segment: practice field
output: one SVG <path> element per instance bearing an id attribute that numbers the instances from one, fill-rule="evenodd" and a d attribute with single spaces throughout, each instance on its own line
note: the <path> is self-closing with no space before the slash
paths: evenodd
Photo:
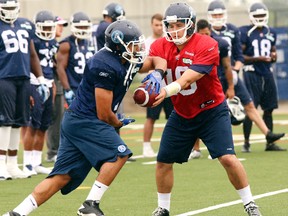
<path id="1" fill-rule="evenodd" d="M 174 166 L 175 180 L 172 196 L 171 215 L 186 216 L 192 215 L 211 216 L 238 216 L 245 215 L 242 204 L 237 193 L 229 182 L 224 170 L 218 161 L 207 159 L 208 153 L 203 144 L 201 144 L 203 157 L 199 159 L 195 159 L 181 165 L 177 164 Z M 106 216 L 149 216 L 157 206 L 157 197 L 155 179 L 155 158 L 142 158 L 142 150 L 143 124 L 145 120 L 144 114 L 134 115 L 136 122 L 121 129 L 121 135 L 133 152 L 137 162 L 128 162 L 103 197 L 100 206 Z M 288 203 L 288 152 L 265 152 L 265 138 L 254 125 L 251 140 L 251 153 L 241 153 L 241 147 L 243 143 L 242 126 L 233 127 L 235 146 L 238 157 L 242 162 L 246 169 L 253 194 L 263 216 L 288 216 Z M 77 210 L 86 197 L 97 174 L 93 169 L 87 178 L 78 189 L 65 196 L 58 193 L 30 215 L 38 216 L 69 216 L 76 215 Z M 0 215 L 18 205 L 46 175 L 38 175 L 28 179 L 24 179 L 8 181 L 0 181 Z M 288 114 L 274 114 L 275 124 L 274 132 L 288 132 Z M 162 116 L 155 126 L 153 137 L 153 148 L 157 151 L 165 122 Z M 281 147 L 288 148 L 288 134 L 282 140 L 277 142 Z M 19 162 L 22 162 L 22 147 L 19 156 Z M 54 164 L 44 162 L 44 166 L 51 166 Z M 47 153 L 45 149 L 43 156 Z"/>

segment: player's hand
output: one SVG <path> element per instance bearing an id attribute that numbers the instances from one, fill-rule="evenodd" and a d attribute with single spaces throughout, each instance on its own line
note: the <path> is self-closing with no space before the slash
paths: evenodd
<path id="1" fill-rule="evenodd" d="M 118 120 L 122 122 L 122 126 L 121 127 L 125 126 L 133 122 L 135 122 L 135 119 L 128 116 L 129 117 L 125 117 L 125 115 L 123 114 L 118 113 L 117 116 L 118 119 L 120 119 Z"/>
<path id="2" fill-rule="evenodd" d="M 68 105 L 69 106 L 70 106 L 72 102 L 75 97 L 75 96 L 74 92 L 70 89 L 68 90 L 64 90 L 64 97 Z"/>
<path id="3" fill-rule="evenodd" d="M 165 90 L 162 88 L 161 89 L 159 95 L 154 99 L 157 101 L 154 102 L 152 107 L 156 107 L 157 106 L 161 103 L 163 102 L 166 97 L 166 93 L 167 94 Z"/>
<path id="4" fill-rule="evenodd" d="M 50 95 L 50 91 L 47 85 L 45 84 L 40 84 L 37 88 L 36 90 L 39 94 L 41 98 L 42 104 L 44 104 L 46 102 Z"/>
<path id="5" fill-rule="evenodd" d="M 150 95 L 155 88 L 155 92 L 158 93 L 160 92 L 160 90 L 162 79 L 162 75 L 160 70 L 154 70 L 154 71 L 147 75 L 142 81 L 142 83 L 146 82 L 145 90 L 146 90 L 151 86 L 149 93 Z"/>

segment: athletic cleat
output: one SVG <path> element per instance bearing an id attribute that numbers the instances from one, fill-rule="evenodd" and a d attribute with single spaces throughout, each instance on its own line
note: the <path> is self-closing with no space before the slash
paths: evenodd
<path id="1" fill-rule="evenodd" d="M 30 176 L 35 175 L 37 175 L 37 173 L 32 166 L 33 165 L 25 165 L 23 168 L 23 172 Z"/>
<path id="2" fill-rule="evenodd" d="M 100 208 L 99 207 L 99 201 L 87 200 L 86 200 L 78 210 L 77 215 L 80 216 L 104 216 L 104 214 Z"/>
<path id="3" fill-rule="evenodd" d="M 257 205 L 252 201 L 251 202 L 247 204 L 244 206 L 244 210 L 248 213 L 249 216 L 262 216 L 259 210 Z"/>
<path id="4" fill-rule="evenodd" d="M 275 134 L 273 132 L 269 131 L 266 136 L 267 143 L 272 143 L 278 140 L 284 136 L 285 136 L 285 133 Z"/>
<path id="5" fill-rule="evenodd" d="M 12 176 L 10 174 L 7 170 L 7 166 L 6 163 L 4 163 L 0 165 L 0 180 L 12 180 Z"/>
<path id="6" fill-rule="evenodd" d="M 151 147 L 144 147 L 143 150 L 143 156 L 146 158 L 156 157 L 157 155 L 153 150 Z"/>
<path id="7" fill-rule="evenodd" d="M 18 166 L 10 167 L 8 165 L 8 171 L 12 178 L 13 179 L 20 179 L 29 178 L 32 176 L 19 169 L 19 167 Z"/>
<path id="8" fill-rule="evenodd" d="M 153 211 L 152 216 L 169 216 L 169 211 L 167 209 L 159 207 L 158 207 Z"/>
<path id="9" fill-rule="evenodd" d="M 250 147 L 250 143 L 249 142 L 245 142 L 243 146 L 242 145 L 242 149 L 241 152 L 246 153 L 250 153 L 251 152 Z"/>
<path id="10" fill-rule="evenodd" d="M 265 151 L 287 151 L 287 149 L 282 148 L 274 143 L 268 143 L 267 142 Z"/>
<path id="11" fill-rule="evenodd" d="M 22 216 L 20 214 L 13 211 L 9 211 L 11 212 L 8 212 L 2 215 L 3 216 Z"/>
<path id="12" fill-rule="evenodd" d="M 202 155 L 201 156 L 201 151 L 199 150 L 193 150 L 190 155 L 188 159 L 190 160 L 191 159 L 199 159 Z"/>
<path id="13" fill-rule="evenodd" d="M 37 174 L 49 174 L 52 170 L 43 166 L 42 164 L 39 165 L 34 167 L 34 171 L 35 170 Z"/>

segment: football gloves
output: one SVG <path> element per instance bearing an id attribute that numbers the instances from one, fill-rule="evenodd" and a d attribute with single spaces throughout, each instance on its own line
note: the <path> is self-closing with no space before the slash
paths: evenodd
<path id="1" fill-rule="evenodd" d="M 150 85 L 151 87 L 149 93 L 150 95 L 154 89 L 157 94 L 161 93 L 160 92 L 161 83 L 164 75 L 164 71 L 160 69 L 155 69 L 155 70 L 146 76 L 142 81 L 142 83 L 146 82 L 147 81 L 145 88 L 145 90 L 149 89 Z"/>
<path id="2" fill-rule="evenodd" d="M 125 117 L 125 114 L 117 113 L 117 117 L 119 120 L 120 121 L 121 121 L 123 125 L 121 127 L 125 126 L 133 122 L 135 122 L 135 119 L 128 116 L 129 117 Z"/>
<path id="3" fill-rule="evenodd" d="M 74 92 L 70 89 L 66 90 L 64 90 L 64 97 L 68 105 L 69 106 L 70 106 L 72 102 L 75 97 L 75 96 Z"/>
<path id="4" fill-rule="evenodd" d="M 40 84 L 36 89 L 36 90 L 39 94 L 43 105 L 46 102 L 50 95 L 50 91 L 48 86 L 47 85 L 45 81 L 45 78 L 43 76 L 39 76 L 38 78 L 37 76 L 37 79 Z"/>

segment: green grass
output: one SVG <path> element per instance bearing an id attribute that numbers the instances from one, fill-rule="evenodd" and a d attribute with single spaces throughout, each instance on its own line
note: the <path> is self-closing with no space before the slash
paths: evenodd
<path id="1" fill-rule="evenodd" d="M 187 163 L 180 165 L 176 163 L 174 167 L 175 181 L 172 195 L 171 210 L 171 215 L 175 215 L 237 200 L 240 198 L 237 193 L 229 182 L 224 170 L 217 160 L 207 160 L 208 153 L 207 150 L 202 150 L 203 157 L 197 160 L 191 160 Z M 151 213 L 157 205 L 157 199 L 155 179 L 155 165 L 144 165 L 143 162 L 149 162 L 154 159 L 141 158 L 134 162 L 128 163 L 124 166 L 119 175 L 105 194 L 101 202 L 101 207 L 107 216 L 144 216 L 151 215 Z M 262 140 L 252 145 L 252 153 L 248 154 L 241 153 L 241 145 L 243 141 L 235 140 L 237 156 L 244 159 L 242 162 L 246 169 L 253 194 L 257 195 L 288 188 L 288 152 L 265 152 L 264 134 Z M 75 215 L 78 208 L 85 199 L 97 175 L 96 171 L 92 170 L 87 178 L 79 188 L 68 195 L 63 196 L 59 193 L 57 194 L 30 215 L 38 216 L 66 216 Z M 0 181 L 0 214 L 12 209 L 22 201 L 45 176 L 45 175 L 34 176 L 30 179 L 24 179 L 8 181 Z M 262 214 L 268 216 L 284 216 L 288 215 L 287 201 L 288 201 L 288 192 L 256 200 L 261 209 Z M 142 153 L 142 141 L 143 134 L 142 129 L 137 129 L 123 128 L 121 131 L 121 136 L 133 151 L 135 156 Z M 204 216 L 239 216 L 244 215 L 242 204 L 238 204 L 198 214 Z M 288 124 L 275 124 L 275 132 L 287 132 Z M 136 118 L 135 124 L 142 124 L 145 120 L 144 114 L 133 114 L 132 116 Z M 154 131 L 153 138 L 159 140 L 163 129 L 156 127 Z M 282 114 L 280 115 L 275 115 L 275 120 L 288 120 L 288 114 Z M 284 139 L 278 142 L 280 146 L 288 148 L 287 135 Z M 242 135 L 242 126 L 233 127 L 233 133 Z M 159 141 L 153 141 L 153 148 L 156 150 L 159 146 Z M 253 134 L 260 134 L 259 130 L 253 125 Z M 22 147 L 19 154 L 19 162 L 22 162 Z M 163 116 L 157 123 L 165 123 Z M 44 163 L 46 167 L 52 164 Z M 45 156 L 46 150 L 43 151 Z"/>

